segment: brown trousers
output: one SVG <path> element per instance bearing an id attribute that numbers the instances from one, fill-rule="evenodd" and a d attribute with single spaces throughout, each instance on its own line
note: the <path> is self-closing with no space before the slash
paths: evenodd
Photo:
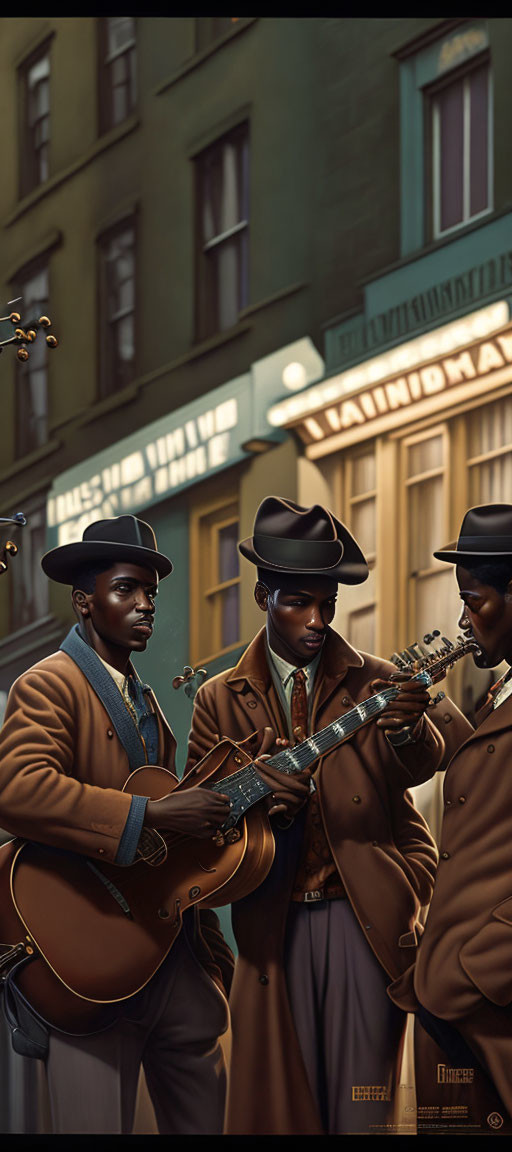
<path id="1" fill-rule="evenodd" d="M 127 1003 L 126 1015 L 111 1028 L 94 1036 L 69 1037 L 57 1032 L 51 1032 L 47 1071 L 54 1134 L 130 1134 L 132 1130 L 140 1065 L 143 1067 L 160 1134 L 200 1135 L 222 1134 L 226 1085 L 226 1072 L 223 1054 L 218 1038 L 228 1027 L 227 1001 L 199 963 L 183 929 L 165 962 L 147 986 Z"/>

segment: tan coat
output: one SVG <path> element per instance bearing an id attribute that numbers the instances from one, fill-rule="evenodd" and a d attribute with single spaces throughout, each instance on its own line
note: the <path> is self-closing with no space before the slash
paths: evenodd
<path id="1" fill-rule="evenodd" d="M 130 773 L 128 757 L 105 708 L 80 669 L 68 655 L 59 651 L 41 661 L 19 677 L 10 690 L 3 726 L 0 733 L 0 826 L 13 835 L 79 853 L 114 863 L 130 807 L 131 796 L 121 790 Z M 232 956 L 218 928 L 217 918 L 211 911 L 201 911 L 201 931 L 196 934 L 196 949 L 201 962 L 217 983 L 229 988 L 232 966 Z M 174 772 L 176 740 L 152 693 L 151 699 L 158 721 L 159 765 Z"/>
<path id="2" fill-rule="evenodd" d="M 428 722 L 423 741 L 396 754 L 375 724 L 366 725 L 355 737 L 320 762 L 316 779 L 323 819 L 336 864 L 366 939 L 392 981 L 411 964 L 417 952 L 420 907 L 430 901 L 438 853 L 427 827 L 406 793 L 407 787 L 430 777 L 442 761 L 443 741 Z M 308 1085 L 288 1001 L 282 960 L 286 917 L 300 843 L 292 830 L 276 833 L 276 861 L 262 886 L 233 907 L 233 923 L 239 951 L 232 992 L 233 1048 L 227 1132 L 241 1134 L 322 1134 L 322 1127 Z M 254 640 L 236 667 L 204 683 L 195 699 L 187 768 L 191 768 L 222 734 L 238 740 L 269 724 L 277 735 L 287 735 L 285 719 L 269 674 L 263 630 Z M 393 666 L 372 656 L 359 655 L 337 634 L 329 630 L 316 682 L 311 731 L 317 731 L 372 694 L 370 682 L 393 671 Z"/>
<path id="3" fill-rule="evenodd" d="M 454 1022 L 487 1065 L 507 1109 L 512 1113 L 512 696 L 484 717 L 452 759 L 444 781 L 444 815 L 440 847 L 440 862 L 436 885 L 419 954 L 414 984 L 417 999 L 434 1014 Z"/>

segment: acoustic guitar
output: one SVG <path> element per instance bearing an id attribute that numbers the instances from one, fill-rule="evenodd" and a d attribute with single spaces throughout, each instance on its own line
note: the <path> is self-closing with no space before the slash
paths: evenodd
<path id="1" fill-rule="evenodd" d="M 123 787 L 126 792 L 158 799 L 172 792 L 202 786 L 225 793 L 231 801 L 231 812 L 218 836 L 211 840 L 160 833 L 154 855 L 123 868 L 32 842 L 14 840 L 0 848 L 0 940 L 12 942 L 0 945 L 0 973 L 19 965 L 15 980 L 30 1003 L 49 1023 L 68 1032 L 89 1032 L 105 1019 L 105 1011 L 132 996 L 147 984 L 167 955 L 179 931 L 184 910 L 191 906 L 218 907 L 247 895 L 262 883 L 273 862 L 274 842 L 266 807 L 260 803 L 272 790 L 258 774 L 257 765 L 242 745 L 223 738 L 181 781 L 166 769 L 146 765 L 133 771 Z M 306 770 L 381 714 L 399 693 L 399 685 L 389 685 L 295 747 L 285 748 L 266 763 L 287 775 Z M 398 666 L 415 668 L 414 678 L 430 688 L 461 657 L 478 650 L 474 641 L 459 637 L 455 645 L 443 638 L 443 647 L 433 654 L 415 644 L 395 659 Z"/>

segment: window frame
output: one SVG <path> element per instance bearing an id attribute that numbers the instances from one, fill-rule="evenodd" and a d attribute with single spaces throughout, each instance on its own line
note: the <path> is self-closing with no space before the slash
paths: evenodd
<path id="1" fill-rule="evenodd" d="M 493 98 L 493 76 L 489 52 L 485 51 L 460 67 L 449 72 L 441 81 L 425 89 L 425 113 L 427 121 L 425 136 L 425 175 L 428 186 L 426 205 L 428 216 L 426 231 L 432 241 L 440 240 L 483 218 L 494 210 L 494 150 L 493 129 L 494 125 Z M 461 81 L 463 82 L 463 215 L 461 220 L 445 229 L 441 229 L 440 215 L 441 185 L 440 140 L 440 114 L 436 99 L 444 90 Z M 487 68 L 487 206 L 478 212 L 470 215 L 470 132 L 471 122 L 469 94 L 470 75 L 486 64 Z"/>
<path id="2" fill-rule="evenodd" d="M 49 363 L 47 346 L 42 331 L 33 347 L 29 349 L 29 355 L 26 361 L 15 360 L 14 437 L 15 459 L 19 460 L 37 450 L 47 443 L 49 435 L 50 417 Z M 44 436 L 40 439 L 37 435 L 32 443 L 31 437 L 23 434 L 27 427 L 27 422 L 22 418 L 23 408 L 28 402 L 22 397 L 34 371 L 34 350 L 44 348 L 45 392 L 46 410 Z M 47 298 L 41 306 L 42 312 L 37 309 L 38 314 L 31 316 L 29 310 L 23 302 L 21 309 L 28 323 L 31 319 L 39 320 L 39 315 L 47 313 L 50 294 L 50 263 L 46 255 L 41 255 L 19 270 L 11 283 L 11 290 L 13 298 L 25 297 L 24 286 L 42 273 L 46 273 L 47 281 Z"/>
<path id="3" fill-rule="evenodd" d="M 225 581 L 208 582 L 213 572 L 218 575 L 218 548 L 220 531 L 227 526 L 240 523 L 240 512 L 238 494 L 230 489 L 222 496 L 194 507 L 190 516 L 190 536 L 189 540 L 190 560 L 190 659 L 193 665 L 209 663 L 239 648 L 241 625 L 240 616 L 241 604 L 239 595 L 238 606 L 238 638 L 229 645 L 222 645 L 222 593 L 233 586 L 241 590 L 241 579 L 239 558 L 237 550 L 238 575 Z M 212 563 L 208 567 L 208 571 L 204 573 L 204 560 L 201 564 L 205 531 L 209 534 Z M 211 622 L 206 629 L 202 624 L 205 614 L 206 601 L 206 616 L 210 616 Z M 211 651 L 205 653 L 205 633 L 211 646 Z"/>
<path id="4" fill-rule="evenodd" d="M 250 271 L 249 267 L 250 247 L 250 120 L 245 118 L 215 139 L 193 157 L 195 173 L 195 339 L 198 343 L 227 331 L 237 323 L 240 314 L 249 302 Z M 222 150 L 224 145 L 241 139 L 241 147 L 247 147 L 248 153 L 247 187 L 240 190 L 242 203 L 245 198 L 249 209 L 246 216 L 224 231 L 218 233 L 207 241 L 203 240 L 204 184 L 204 165 L 209 154 Z M 232 324 L 222 327 L 220 321 L 218 280 L 212 285 L 213 275 L 207 255 L 230 240 L 234 236 L 244 237 L 246 245 L 246 279 L 242 287 L 242 299 L 238 305 L 237 314 Z M 240 277 L 241 246 L 237 250 L 237 273 Z M 240 297 L 240 284 L 237 284 L 237 296 Z"/>
<path id="5" fill-rule="evenodd" d="M 136 111 L 138 103 L 137 42 L 137 17 L 132 17 L 134 24 L 134 32 L 133 39 L 121 49 L 109 54 L 108 47 L 108 34 L 109 28 L 108 21 L 116 17 L 101 16 L 97 18 L 97 63 L 98 135 L 101 136 L 122 124 Z M 125 116 L 120 120 L 115 121 L 113 96 L 114 86 L 109 75 L 110 66 L 114 60 L 133 52 L 133 62 L 135 93 L 134 102 L 130 103 Z"/>
<path id="6" fill-rule="evenodd" d="M 40 557 L 46 549 L 47 513 L 47 496 L 46 491 L 43 495 L 39 494 L 25 503 L 24 508 L 27 520 L 27 525 L 21 529 L 17 540 L 19 548 L 19 553 L 14 562 L 9 564 L 9 635 L 16 633 L 21 629 L 33 626 L 47 617 L 50 610 L 50 587 L 48 578 L 45 576 L 39 563 Z M 31 525 L 31 518 L 42 510 L 42 550 L 40 554 L 32 547 L 32 536 L 31 541 L 32 556 L 30 562 L 30 573 L 28 583 L 33 592 L 38 586 L 43 601 L 41 613 L 31 612 L 29 619 L 25 619 L 20 622 L 20 616 L 16 602 L 17 592 L 21 587 L 21 574 L 22 554 L 27 532 Z M 35 599 L 29 603 L 35 605 Z"/>
<path id="7" fill-rule="evenodd" d="M 136 378 L 138 339 L 137 308 L 138 294 L 138 239 L 139 227 L 138 212 L 134 210 L 97 235 L 97 304 L 98 326 L 98 399 L 104 399 L 120 392 Z M 108 314 L 108 294 L 107 250 L 110 242 L 130 229 L 133 233 L 134 284 L 133 293 L 133 307 L 119 310 L 113 317 Z M 124 380 L 119 372 L 111 373 L 111 365 L 118 362 L 112 337 L 113 325 L 128 315 L 133 315 L 133 330 L 134 352 L 131 371 L 129 380 Z M 117 382 L 112 384 L 114 377 Z"/>
<path id="8" fill-rule="evenodd" d="M 33 140 L 35 125 L 40 123 L 43 116 L 30 125 L 29 120 L 30 103 L 29 74 L 35 65 L 48 57 L 48 111 L 45 117 L 51 126 L 51 80 L 52 76 L 51 47 L 52 35 L 36 47 L 18 66 L 18 100 L 20 135 L 21 146 L 19 150 L 19 198 L 23 198 L 47 182 L 51 175 L 50 162 L 50 145 L 51 141 L 50 128 L 45 145 L 48 151 L 48 172 L 44 179 L 39 178 L 39 149 L 35 149 Z"/>

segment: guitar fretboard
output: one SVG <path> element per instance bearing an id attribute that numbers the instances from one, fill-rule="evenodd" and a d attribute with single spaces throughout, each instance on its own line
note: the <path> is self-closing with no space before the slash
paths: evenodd
<path id="1" fill-rule="evenodd" d="M 309 738 L 292 748 L 284 749 L 268 760 L 269 766 L 287 775 L 293 775 L 308 769 L 322 756 L 349 738 L 364 725 L 384 711 L 387 706 L 399 693 L 399 687 L 392 686 L 369 698 Z M 222 827 L 223 832 L 233 827 L 250 807 L 273 790 L 261 777 L 255 764 L 251 762 L 235 773 L 207 786 L 228 796 L 231 803 L 231 813 Z M 415 678 L 430 686 L 431 679 L 428 673 L 421 672 Z"/>

